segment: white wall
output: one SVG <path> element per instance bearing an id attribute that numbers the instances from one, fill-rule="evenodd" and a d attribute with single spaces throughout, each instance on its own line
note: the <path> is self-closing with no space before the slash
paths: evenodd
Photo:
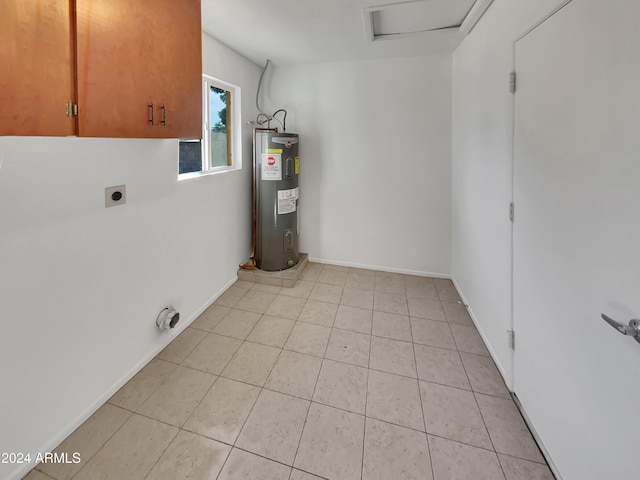
<path id="1" fill-rule="evenodd" d="M 513 97 L 508 90 L 508 75 L 513 69 L 513 41 L 564 1 L 546 0 L 534 2 L 526 0 L 495 0 L 476 26 L 453 54 L 453 211 L 452 272 L 454 280 L 466 301 L 508 384 L 512 383 L 512 357 L 508 345 L 506 332 L 511 326 L 511 226 L 508 216 L 508 207 L 512 197 L 512 107 Z"/>
<path id="2" fill-rule="evenodd" d="M 271 112 L 281 107 L 289 110 L 287 129 L 301 135 L 300 208 L 300 248 L 314 259 L 333 263 L 373 267 L 387 270 L 450 275 L 451 119 L 451 57 L 443 56 L 291 66 L 276 66 L 271 74 L 265 76 L 263 109 Z"/>
<path id="3" fill-rule="evenodd" d="M 171 303 L 181 312 L 182 329 L 235 279 L 238 264 L 246 260 L 251 252 L 251 128 L 244 129 L 244 170 L 177 182 L 178 140 L 157 140 L 0 137 L 0 311 L 4 329 L 0 337 L 0 452 L 44 452 L 52 449 L 177 333 L 160 333 L 153 322 L 162 307 Z M 208 36 L 203 36 L 203 72 L 242 87 L 243 119 L 252 120 L 257 113 L 253 101 L 260 68 Z M 127 205 L 104 209 L 104 187 L 127 184 Z M 0 478 L 15 478 L 26 469 L 0 464 Z"/>

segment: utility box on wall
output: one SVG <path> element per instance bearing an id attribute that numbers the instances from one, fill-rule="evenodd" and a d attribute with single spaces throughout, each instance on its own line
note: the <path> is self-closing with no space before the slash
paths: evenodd
<path id="1" fill-rule="evenodd" d="M 261 131 L 257 129 L 255 133 L 255 158 L 254 173 L 255 187 L 256 231 L 255 260 L 257 268 L 266 271 L 279 271 L 292 267 L 298 263 L 299 257 L 298 235 L 299 171 L 299 138 L 297 134 L 285 133 L 278 133 L 274 131 Z"/>

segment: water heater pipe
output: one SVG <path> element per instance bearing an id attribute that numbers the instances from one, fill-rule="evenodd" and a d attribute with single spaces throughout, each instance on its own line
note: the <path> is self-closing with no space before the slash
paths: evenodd
<path id="1" fill-rule="evenodd" d="M 260 105 L 259 100 L 261 89 L 262 84 L 264 76 L 272 60 L 268 59 L 264 67 L 259 80 L 258 87 L 256 93 L 256 106 L 259 113 L 256 119 L 256 123 L 260 125 L 267 123 L 268 128 L 270 129 L 270 122 L 275 119 L 282 126 L 283 132 L 286 132 L 286 121 L 287 111 L 284 109 L 280 109 L 276 111 L 272 116 L 263 111 L 262 107 Z M 283 120 L 281 123 L 276 117 L 276 115 L 281 112 L 284 113 Z M 265 117 L 267 120 L 260 121 L 260 117 Z"/>
<path id="2" fill-rule="evenodd" d="M 263 78 L 272 60 L 268 59 L 264 67 L 260 77 L 258 86 L 256 94 L 256 106 L 258 111 L 262 114 L 268 117 L 270 116 L 264 112 L 261 107 L 259 103 L 259 97 L 261 89 Z"/>

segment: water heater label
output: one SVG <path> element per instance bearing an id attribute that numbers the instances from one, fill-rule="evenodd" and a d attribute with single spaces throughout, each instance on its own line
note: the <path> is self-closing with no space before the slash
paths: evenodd
<path id="1" fill-rule="evenodd" d="M 295 174 L 298 175 L 299 173 L 299 158 L 297 155 L 295 158 Z"/>
<path id="2" fill-rule="evenodd" d="M 293 189 L 283 190 L 278 190 L 278 214 L 286 214 L 296 212 L 297 200 L 299 196 L 299 188 L 297 187 Z"/>
<path id="3" fill-rule="evenodd" d="M 268 180 L 277 181 L 282 180 L 281 155 L 272 153 L 262 153 L 262 172 L 261 176 L 262 180 Z"/>

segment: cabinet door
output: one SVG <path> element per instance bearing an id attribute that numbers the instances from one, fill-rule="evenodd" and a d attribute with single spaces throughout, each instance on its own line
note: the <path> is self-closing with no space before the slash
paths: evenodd
<path id="1" fill-rule="evenodd" d="M 201 13 L 200 0 L 162 0 L 163 10 L 162 27 L 159 23 L 155 32 L 157 36 L 154 46 L 157 53 L 157 59 L 151 84 L 154 91 L 154 97 L 160 105 L 166 105 L 166 124 L 160 130 L 159 136 L 175 138 L 202 138 L 202 111 L 203 95 L 202 88 Z M 152 2 L 155 8 L 156 2 Z"/>
<path id="2" fill-rule="evenodd" d="M 74 100 L 74 68 L 72 57 L 71 13 L 69 0 L 42 0 L 38 1 L 12 0 L 0 0 L 0 86 L 0 135 L 49 136 L 73 135 L 75 131 L 75 119 L 66 116 L 66 102 Z"/>
<path id="3" fill-rule="evenodd" d="M 100 137 L 167 138 L 201 136 L 201 43 L 200 0 L 76 0 L 77 26 L 78 132 L 80 136 Z"/>

